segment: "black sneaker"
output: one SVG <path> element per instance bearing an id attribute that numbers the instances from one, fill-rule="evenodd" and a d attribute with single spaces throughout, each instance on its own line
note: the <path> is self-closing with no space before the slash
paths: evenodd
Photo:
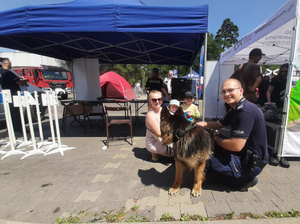
<path id="1" fill-rule="evenodd" d="M 279 164 L 279 160 L 277 158 L 273 157 L 270 156 L 269 159 L 269 165 L 278 166 Z"/>
<path id="2" fill-rule="evenodd" d="M 284 158 L 282 157 L 280 160 L 279 164 L 280 166 L 285 168 L 289 168 L 290 166 L 289 162 Z"/>
<path id="3" fill-rule="evenodd" d="M 248 188 L 254 187 L 258 182 L 258 178 L 256 177 L 255 177 L 249 181 L 245 183 L 245 185 L 240 188 L 239 191 L 244 192 L 248 191 Z"/>

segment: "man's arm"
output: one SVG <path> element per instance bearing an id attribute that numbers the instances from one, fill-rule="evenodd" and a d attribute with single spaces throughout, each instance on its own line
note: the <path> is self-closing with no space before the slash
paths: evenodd
<path id="1" fill-rule="evenodd" d="M 19 86 L 28 86 L 28 81 L 30 80 L 26 79 L 21 79 L 16 82 Z"/>
<path id="2" fill-rule="evenodd" d="M 204 122 L 198 122 L 195 124 L 202 126 L 217 130 L 223 127 L 223 125 L 218 121 L 208 122 L 202 121 Z"/>
<path id="3" fill-rule="evenodd" d="M 269 85 L 266 95 L 268 103 L 269 102 L 271 102 L 271 96 L 274 89 L 274 86 Z"/>
<path id="4" fill-rule="evenodd" d="M 162 87 L 161 90 L 168 99 L 171 100 L 172 99 L 169 95 L 164 87 Z"/>
<path id="5" fill-rule="evenodd" d="M 219 145 L 223 148 L 230 151 L 237 152 L 241 151 L 245 145 L 247 140 L 248 139 L 238 138 L 225 139 L 218 137 L 220 136 L 215 135 L 214 138 L 215 143 Z"/>

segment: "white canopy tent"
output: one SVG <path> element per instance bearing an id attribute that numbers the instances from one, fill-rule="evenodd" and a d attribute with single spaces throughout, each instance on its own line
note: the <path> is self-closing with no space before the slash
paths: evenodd
<path id="1" fill-rule="evenodd" d="M 300 0 L 290 0 L 285 4 L 261 25 L 238 41 L 234 46 L 221 54 L 220 59 L 210 71 L 206 78 L 205 87 L 205 92 L 216 97 L 215 104 L 213 107 L 211 101 L 207 104 L 209 107 L 204 106 L 205 109 L 204 114 L 210 116 L 216 114 L 216 118 L 222 117 L 225 113 L 224 103 L 219 94 L 220 86 L 224 80 L 230 77 L 234 70 L 234 65 L 238 65 L 247 62 L 249 53 L 254 48 L 260 48 L 265 55 L 258 64 L 276 64 L 280 65 L 287 62 L 291 65 L 289 70 L 282 121 L 280 128 L 279 148 L 278 153 L 282 156 L 287 156 L 296 157 L 300 156 L 300 143 L 298 140 L 300 136 L 300 106 L 291 108 L 291 100 L 290 95 L 294 88 L 298 82 L 300 74 L 300 45 L 300 27 L 299 22 L 300 4 Z M 211 85 L 210 82 L 216 82 L 217 79 L 218 84 Z M 293 116 L 291 116 L 291 109 L 293 109 Z"/>
<path id="2" fill-rule="evenodd" d="M 241 64 L 247 62 L 249 53 L 253 48 L 258 48 L 262 49 L 263 53 L 266 54 L 259 63 L 264 64 L 282 64 L 290 61 L 292 39 L 293 33 L 293 28 L 296 24 L 297 12 L 297 0 L 291 0 L 283 6 L 261 25 L 238 41 L 233 47 L 226 51 L 221 54 L 220 60 L 220 64 Z"/>

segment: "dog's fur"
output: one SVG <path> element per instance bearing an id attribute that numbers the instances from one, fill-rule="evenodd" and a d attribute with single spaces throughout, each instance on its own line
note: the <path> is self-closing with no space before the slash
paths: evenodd
<path id="1" fill-rule="evenodd" d="M 173 195 L 178 193 L 182 182 L 182 176 L 185 168 L 194 169 L 194 184 L 192 194 L 195 198 L 202 194 L 201 193 L 202 189 L 201 187 L 203 182 L 205 178 L 204 170 L 206 162 L 210 157 L 213 150 L 213 139 L 211 134 L 206 128 L 199 126 L 194 125 L 189 121 L 185 118 L 184 113 L 181 107 L 179 107 L 175 114 L 171 115 L 166 107 L 163 107 L 161 113 L 161 134 L 162 140 L 164 144 L 168 144 L 173 143 L 173 149 L 175 161 L 176 170 L 175 181 L 173 185 L 169 190 L 169 194 Z"/>

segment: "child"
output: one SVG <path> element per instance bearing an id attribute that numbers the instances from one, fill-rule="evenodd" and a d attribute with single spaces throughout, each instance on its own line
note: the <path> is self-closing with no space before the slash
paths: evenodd
<path id="1" fill-rule="evenodd" d="M 174 115 L 174 114 L 176 111 L 180 106 L 180 102 L 178 100 L 174 99 L 172 99 L 169 104 L 169 110 L 172 115 Z"/>
<path id="2" fill-rule="evenodd" d="M 194 96 L 192 92 L 188 91 L 189 92 L 185 92 L 185 96 L 184 98 L 185 104 L 184 104 L 181 106 L 184 112 L 186 112 L 186 115 L 187 119 L 192 118 L 192 122 L 195 122 L 195 118 L 200 118 L 200 113 L 196 105 L 193 104 L 194 100 Z"/>

